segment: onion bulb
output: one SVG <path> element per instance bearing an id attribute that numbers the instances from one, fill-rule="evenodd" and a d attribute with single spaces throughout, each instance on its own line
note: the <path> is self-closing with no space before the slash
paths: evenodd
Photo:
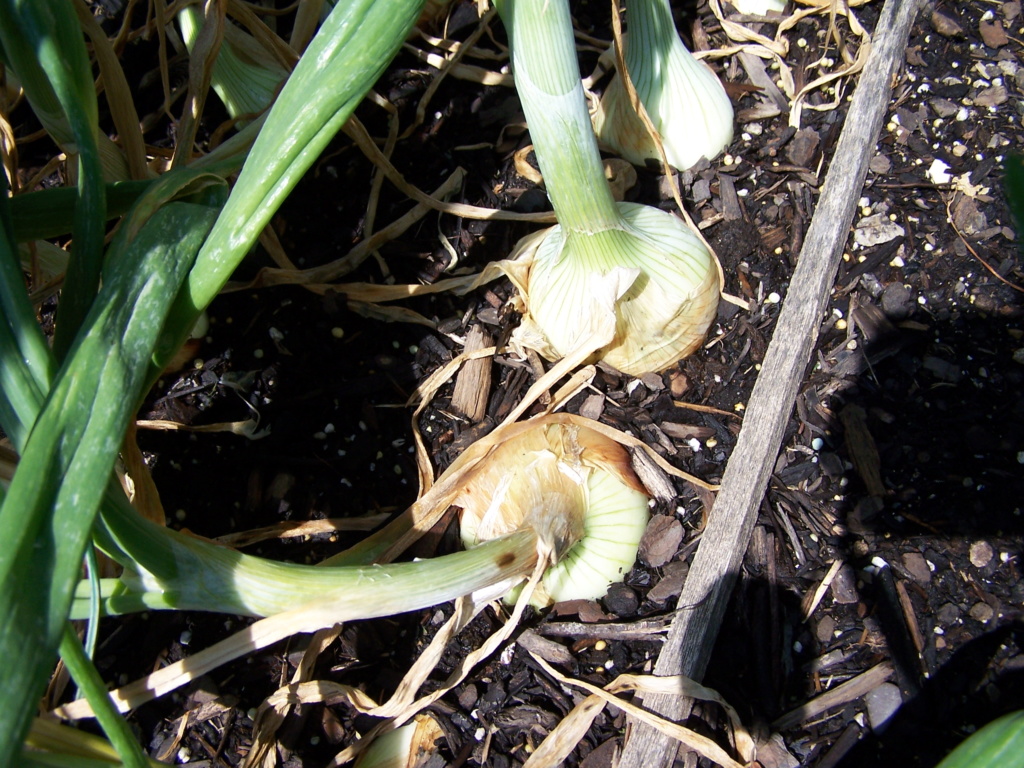
<path id="1" fill-rule="evenodd" d="M 542 420 L 538 425 L 499 445 L 479 474 L 465 488 L 454 503 L 461 508 L 461 536 L 467 549 L 526 527 L 533 529 L 556 563 L 546 571 L 532 598 L 538 606 L 571 599 L 595 599 L 604 596 L 610 584 L 622 580 L 632 567 L 649 515 L 647 494 L 632 469 L 627 451 L 612 439 L 585 426 Z"/>
<path id="2" fill-rule="evenodd" d="M 733 134 L 733 108 L 721 82 L 714 72 L 693 56 L 680 39 L 674 25 L 668 0 L 630 0 L 626 8 L 628 38 L 624 42 L 624 60 L 637 94 L 661 139 L 668 163 L 681 170 L 691 168 L 703 157 L 713 159 L 731 142 Z M 602 143 L 625 159 L 637 165 L 644 165 L 647 160 L 661 160 L 656 144 L 632 105 L 620 74 L 616 73 L 604 94 L 597 103 L 593 116 L 594 127 Z"/>
<path id="3" fill-rule="evenodd" d="M 717 313 L 719 287 L 716 263 L 701 241 L 675 216 L 651 207 L 623 202 L 616 204 L 621 218 L 620 226 L 592 235 L 582 235 L 559 224 L 521 242 L 513 257 L 519 268 L 505 270 L 521 293 L 523 319 L 512 340 L 553 360 L 565 356 L 586 338 L 603 314 L 614 313 L 615 334 L 612 342 L 597 353 L 603 362 L 625 373 L 637 376 L 669 367 L 698 349 Z"/>

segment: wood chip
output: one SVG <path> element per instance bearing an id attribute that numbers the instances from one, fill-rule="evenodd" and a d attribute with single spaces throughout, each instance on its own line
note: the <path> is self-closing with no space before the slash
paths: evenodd
<path id="1" fill-rule="evenodd" d="M 543 637 L 532 630 L 528 629 L 521 633 L 516 642 L 526 650 L 550 663 L 569 665 L 573 663 L 574 658 L 571 652 L 561 644 Z"/>
<path id="2" fill-rule="evenodd" d="M 881 479 L 880 460 L 877 447 L 867 425 L 866 411 L 854 404 L 848 404 L 839 415 L 845 431 L 845 443 L 855 469 L 867 488 L 869 495 L 883 498 L 887 493 Z"/>
<path id="3" fill-rule="evenodd" d="M 686 562 L 676 561 L 665 564 L 663 576 L 647 594 L 647 599 L 656 603 L 662 603 L 673 597 L 677 597 L 681 593 L 689 568 Z"/>
<path id="4" fill-rule="evenodd" d="M 736 191 L 735 186 L 735 179 L 727 174 L 718 174 L 723 217 L 726 221 L 739 220 L 744 218 L 743 213 L 743 208 Z"/>
<path id="5" fill-rule="evenodd" d="M 693 438 L 700 440 L 704 440 L 714 435 L 715 431 L 713 428 L 695 425 L 671 422 L 663 422 L 660 427 L 664 433 L 670 436 L 684 441 Z"/>
<path id="6" fill-rule="evenodd" d="M 949 37 L 963 37 L 965 34 L 963 27 L 953 18 L 936 10 L 932 12 L 930 19 L 933 29 L 942 36 Z"/>
<path id="7" fill-rule="evenodd" d="M 683 537 L 682 523 L 673 516 L 656 515 L 650 521 L 641 540 L 639 551 L 640 557 L 650 566 L 656 568 L 667 564 L 677 553 Z"/>
<path id="8" fill-rule="evenodd" d="M 820 139 L 816 131 L 810 128 L 804 128 L 797 131 L 786 147 L 786 155 L 792 164 L 806 168 L 810 168 L 810 164 L 818 148 Z"/>
<path id="9" fill-rule="evenodd" d="M 988 21 L 982 20 L 979 25 L 979 32 L 986 46 L 993 48 L 999 48 L 1005 45 L 1010 41 L 1001 23 L 997 21 Z"/>
<path id="10" fill-rule="evenodd" d="M 492 358 L 479 358 L 468 361 L 460 370 L 457 376 L 451 402 L 452 409 L 474 423 L 481 421 L 485 416 L 491 383 Z M 493 338 L 479 325 L 473 325 L 468 332 L 465 345 L 465 352 L 473 352 L 493 345 Z"/>
<path id="11" fill-rule="evenodd" d="M 900 605 L 907 628 L 919 657 L 925 651 L 925 641 L 920 629 L 919 625 L 913 605 L 906 587 L 903 581 L 897 581 L 896 586 L 899 599 Z"/>
<path id="12" fill-rule="evenodd" d="M 902 555 L 902 562 L 903 566 L 911 576 L 915 582 L 922 584 L 930 583 L 932 575 L 925 556 L 918 552 L 910 552 Z"/>
<path id="13" fill-rule="evenodd" d="M 658 465 L 647 451 L 641 450 L 631 450 L 631 464 L 638 477 L 651 496 L 660 502 L 667 503 L 676 498 L 677 494 L 674 486 L 666 473 Z"/>
<path id="14" fill-rule="evenodd" d="M 881 663 L 827 692 L 786 713 L 771 724 L 772 728 L 781 731 L 788 729 L 819 716 L 829 710 L 860 698 L 890 678 L 893 673 L 893 667 L 887 663 Z"/>

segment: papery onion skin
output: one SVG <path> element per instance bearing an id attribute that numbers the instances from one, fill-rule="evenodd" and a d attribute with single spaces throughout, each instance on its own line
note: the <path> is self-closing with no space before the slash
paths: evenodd
<path id="1" fill-rule="evenodd" d="M 627 6 L 626 15 L 629 33 L 625 43 L 625 62 L 635 89 L 661 139 L 668 163 L 681 170 L 692 168 L 703 157 L 713 159 L 732 142 L 734 115 L 732 105 L 719 78 L 687 49 L 676 32 L 667 0 L 631 0 Z M 616 74 L 594 109 L 593 122 L 599 139 L 609 149 L 635 165 L 645 165 L 648 160 L 660 161 L 660 154 L 645 125 L 633 108 L 620 74 Z"/>

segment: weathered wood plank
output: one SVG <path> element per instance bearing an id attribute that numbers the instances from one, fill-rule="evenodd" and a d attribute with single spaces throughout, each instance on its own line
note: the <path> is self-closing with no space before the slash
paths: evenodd
<path id="1" fill-rule="evenodd" d="M 776 459 L 799 386 L 804 377 L 843 250 L 889 100 L 893 76 L 902 61 L 909 31 L 920 0 L 887 0 L 873 34 L 872 49 L 853 98 L 769 348 L 747 408 L 743 426 L 680 599 L 674 623 L 654 669 L 657 675 L 683 674 L 699 679 L 703 676 L 714 643 Z M 620 768 L 671 767 L 678 745 L 651 727 L 632 722 Z M 643 706 L 677 721 L 689 713 L 689 701 L 680 696 L 646 696 Z"/>

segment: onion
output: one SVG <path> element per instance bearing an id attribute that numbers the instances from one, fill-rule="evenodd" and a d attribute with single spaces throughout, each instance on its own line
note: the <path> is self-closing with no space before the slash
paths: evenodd
<path id="1" fill-rule="evenodd" d="M 680 39 L 674 25 L 668 0 L 630 0 L 625 11 L 629 36 L 625 43 L 624 60 L 637 94 L 660 137 L 669 163 L 682 171 L 691 167 L 703 157 L 713 159 L 731 142 L 733 134 L 733 107 L 716 74 L 693 56 Z M 636 165 L 644 165 L 647 160 L 661 160 L 657 147 L 643 122 L 634 110 L 620 74 L 616 74 L 594 110 L 593 121 L 600 140 L 613 151 Z"/>
<path id="2" fill-rule="evenodd" d="M 542 422 L 499 446 L 483 470 L 467 486 L 454 503 L 462 508 L 461 535 L 467 549 L 525 528 L 533 529 L 555 558 L 555 564 L 546 571 L 532 598 L 540 606 L 571 599 L 596 599 L 605 595 L 610 584 L 622 580 L 633 566 L 648 517 L 648 496 L 631 468 L 627 450 L 611 439 L 584 426 Z"/>
<path id="3" fill-rule="evenodd" d="M 709 251 L 677 217 L 653 208 L 615 201 L 606 180 L 579 75 L 571 24 L 565 0 L 515 0 L 498 4 L 510 34 L 513 71 L 541 171 L 559 223 L 556 227 L 523 239 L 505 270 L 522 293 L 524 320 L 513 340 L 553 360 L 567 355 L 589 336 L 594 326 L 612 312 L 615 330 L 613 341 L 598 353 L 605 362 L 632 376 L 665 369 L 698 348 L 716 312 L 718 297 L 717 268 Z"/>

